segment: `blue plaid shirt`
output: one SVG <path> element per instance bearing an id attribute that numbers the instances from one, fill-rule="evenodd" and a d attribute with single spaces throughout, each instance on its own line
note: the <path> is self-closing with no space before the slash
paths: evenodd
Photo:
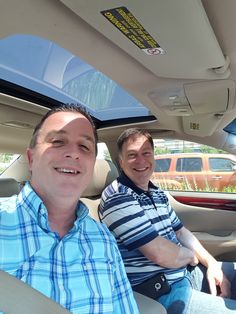
<path id="1" fill-rule="evenodd" d="M 95 314 L 110 313 L 118 314 L 139 313 L 129 282 L 127 278 L 119 251 L 115 240 L 104 224 L 98 223 L 89 217 L 87 208 L 82 202 L 78 203 L 76 220 L 73 227 L 67 235 L 60 239 L 58 234 L 51 231 L 48 220 L 48 213 L 42 201 L 27 182 L 18 196 L 14 196 L 1 202 L 0 207 L 0 268 L 27 283 L 47 296 L 59 303 L 73 313 Z"/>

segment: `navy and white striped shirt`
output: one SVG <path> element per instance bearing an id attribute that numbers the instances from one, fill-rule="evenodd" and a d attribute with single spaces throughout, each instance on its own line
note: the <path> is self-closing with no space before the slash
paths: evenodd
<path id="1" fill-rule="evenodd" d="M 74 314 L 110 314 L 139 313 L 122 261 L 115 239 L 104 224 L 98 223 L 88 216 L 88 208 L 79 201 L 77 209 L 77 218 L 73 227 L 67 235 L 60 239 L 57 233 L 51 231 L 48 220 L 48 213 L 42 201 L 27 182 L 18 196 L 2 201 L 0 205 L 0 268 L 25 282 L 62 305 Z"/>
<path id="2" fill-rule="evenodd" d="M 176 236 L 176 231 L 183 227 L 183 225 L 169 204 L 168 198 L 164 192 L 150 182 L 148 193 L 137 187 L 123 172 L 118 179 L 112 182 L 103 192 L 99 210 L 99 214 L 102 221 L 106 223 L 110 230 L 116 238 L 125 266 L 129 279 L 133 286 L 142 282 L 146 279 L 160 272 L 164 272 L 170 284 L 180 279 L 185 275 L 187 271 L 185 267 L 177 269 L 170 269 L 161 267 L 145 257 L 138 248 L 143 245 L 146 244 L 158 236 L 161 236 L 169 240 L 178 245 L 181 245 Z"/>

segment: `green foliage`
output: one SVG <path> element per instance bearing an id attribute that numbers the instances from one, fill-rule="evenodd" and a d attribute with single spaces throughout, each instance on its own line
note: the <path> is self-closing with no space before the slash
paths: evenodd
<path id="1" fill-rule="evenodd" d="M 159 155 L 171 153 L 171 152 L 166 146 L 165 148 L 155 147 L 154 150 L 154 155 Z"/>
<path id="2" fill-rule="evenodd" d="M 12 154 L 1 153 L 0 156 L 0 162 L 3 163 L 9 163 L 10 162 L 12 158 Z"/>
<path id="3" fill-rule="evenodd" d="M 223 190 L 223 192 L 228 193 L 236 193 L 236 186 L 227 186 L 229 187 L 225 187 Z"/>
<path id="4" fill-rule="evenodd" d="M 210 147 L 206 145 L 202 145 L 200 148 L 202 153 L 216 153 L 220 154 L 221 153 L 225 153 L 223 150 L 214 148 L 212 147 Z"/>
<path id="5" fill-rule="evenodd" d="M 200 145 L 199 148 L 199 152 L 206 153 L 219 153 L 217 154 L 225 153 L 225 151 L 211 147 L 210 147 L 206 145 Z M 157 155 L 167 154 L 171 153 L 171 150 L 167 147 L 154 147 L 154 154 Z M 184 145 L 180 148 L 182 149 L 177 152 L 182 153 L 196 153 L 196 152 L 195 148 L 186 146 L 187 145 Z"/>
<path id="6" fill-rule="evenodd" d="M 3 172 L 9 165 L 15 156 L 14 154 L 0 153 L 0 174 L 3 173 Z"/>
<path id="7" fill-rule="evenodd" d="M 159 181 L 153 177 L 152 182 L 159 187 L 164 190 L 181 191 L 201 192 L 220 193 L 236 193 L 236 186 L 228 186 L 226 187 L 222 190 L 209 186 L 208 182 L 206 182 L 206 186 L 204 188 L 200 188 L 198 187 L 196 182 L 192 183 L 194 184 L 192 185 L 186 180 L 177 186 L 174 182 L 171 182 L 171 180 L 167 181 L 164 180 L 160 181 Z"/>

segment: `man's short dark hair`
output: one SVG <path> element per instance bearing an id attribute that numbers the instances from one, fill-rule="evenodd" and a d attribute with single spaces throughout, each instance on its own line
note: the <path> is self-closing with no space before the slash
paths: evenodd
<path id="1" fill-rule="evenodd" d="M 35 147 L 37 143 L 39 133 L 45 121 L 50 116 L 58 112 L 70 112 L 79 113 L 86 117 L 90 123 L 92 127 L 95 139 L 95 143 L 96 155 L 97 153 L 97 147 L 98 137 L 96 128 L 92 118 L 89 113 L 84 106 L 83 106 L 79 104 L 61 104 L 59 105 L 54 107 L 45 114 L 41 120 L 36 126 L 33 133 L 29 146 L 31 149 Z"/>
<path id="2" fill-rule="evenodd" d="M 117 141 L 118 150 L 119 156 L 122 152 L 122 148 L 125 142 L 127 142 L 129 138 L 139 136 L 145 136 L 150 143 L 152 147 L 152 149 L 154 149 L 154 145 L 152 137 L 148 131 L 144 129 L 134 128 L 130 128 L 122 132 Z"/>

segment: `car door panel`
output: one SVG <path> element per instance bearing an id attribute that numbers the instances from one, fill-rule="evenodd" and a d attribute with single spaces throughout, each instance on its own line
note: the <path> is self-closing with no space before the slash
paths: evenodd
<path id="1" fill-rule="evenodd" d="M 169 198 L 172 206 L 186 227 L 193 232 L 209 252 L 219 260 L 236 260 L 236 210 L 232 210 L 232 208 L 236 209 L 236 194 L 218 194 L 218 200 L 213 193 L 170 192 Z M 180 200 L 188 194 L 192 202 L 190 205 L 179 202 L 178 199 Z M 231 204 L 231 209 L 231 210 L 221 210 L 221 204 Z M 217 199 L 219 203 L 215 208 L 206 207 L 216 199 Z M 204 199 L 205 203 L 195 205 L 199 199 Z"/>
<path id="2" fill-rule="evenodd" d="M 231 210 L 236 211 L 236 198 L 234 199 L 230 199 L 228 194 L 227 196 L 226 194 L 226 198 L 218 196 L 219 194 L 216 197 L 215 194 L 213 199 L 212 194 L 209 194 L 209 196 L 205 195 L 201 196 L 196 193 L 194 195 L 186 196 L 180 195 L 176 195 L 174 196 L 177 201 L 184 204 L 189 205 L 210 208 L 224 210 Z"/>

